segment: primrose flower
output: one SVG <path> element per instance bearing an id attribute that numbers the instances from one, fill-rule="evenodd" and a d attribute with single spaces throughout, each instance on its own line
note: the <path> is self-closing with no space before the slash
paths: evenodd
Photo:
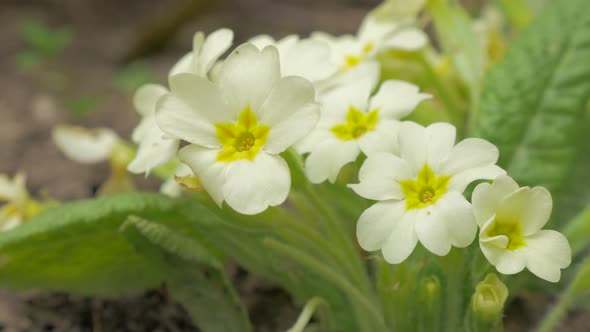
<path id="1" fill-rule="evenodd" d="M 61 151 L 70 159 L 77 162 L 86 164 L 107 161 L 111 156 L 112 151 L 116 145 L 119 139 L 118 135 L 112 130 L 105 128 L 91 129 L 73 126 L 59 125 L 54 128 L 52 132 L 52 137 L 54 142 Z"/>
<path id="2" fill-rule="evenodd" d="M 333 37 L 325 33 L 317 32 L 312 34 L 312 38 L 328 42 L 331 48 L 332 61 L 343 71 L 350 69 L 364 62 L 374 60 L 377 55 L 384 51 L 395 50 L 414 51 L 423 48 L 427 43 L 427 36 L 419 29 L 408 26 L 407 23 L 393 20 L 379 20 L 369 14 L 362 23 L 356 36 L 348 35 L 337 37 Z"/>
<path id="3" fill-rule="evenodd" d="M 233 40 L 233 31 L 224 28 L 214 31 L 205 38 L 204 32 L 197 32 L 193 38 L 193 50 L 184 56 L 174 65 L 169 74 L 171 76 L 181 73 L 192 73 L 205 78 L 209 72 L 213 67 L 218 59 L 231 47 Z"/>
<path id="4" fill-rule="evenodd" d="M 13 228 L 21 224 L 23 220 L 22 210 L 28 197 L 25 185 L 25 178 L 24 174 L 17 174 L 12 180 L 2 173 L 0 176 L 0 202 L 4 201 L 6 204 L 0 208 L 0 230 L 5 231 Z"/>
<path id="5" fill-rule="evenodd" d="M 455 145 L 456 130 L 454 126 L 446 123 L 435 123 L 425 128 L 413 122 L 403 122 L 400 129 L 399 138 L 400 157 L 389 153 L 380 153 L 369 156 L 362 166 L 359 173 L 360 183 L 349 185 L 360 196 L 379 201 L 362 213 L 357 225 L 357 238 L 362 248 L 368 251 L 381 250 L 387 262 L 396 264 L 405 260 L 411 253 L 419 240 L 430 251 L 439 256 L 445 255 L 450 251 L 451 246 L 462 247 L 468 246 L 476 236 L 477 228 L 471 206 L 462 194 L 469 183 L 479 179 L 492 179 L 505 172 L 495 164 L 499 155 L 498 149 L 487 141 L 477 138 L 468 138 Z"/>
<path id="6" fill-rule="evenodd" d="M 155 112 L 156 104 L 159 98 L 168 93 L 168 91 L 165 87 L 154 84 L 148 84 L 139 88 L 135 94 L 133 101 L 135 108 L 142 117 L 140 124 L 134 130 L 132 136 L 132 140 L 139 145 L 137 154 L 126 169 L 133 173 L 149 173 L 152 168 L 162 165 L 174 158 L 178 149 L 179 141 L 167 136 L 157 125 L 155 119 Z"/>
<path id="7" fill-rule="evenodd" d="M 313 132 L 297 146 L 300 153 L 310 153 L 305 162 L 306 175 L 312 183 L 321 183 L 327 179 L 331 182 L 335 181 L 341 168 L 346 164 L 355 160 L 361 152 L 368 155 L 378 152 L 389 152 L 398 153 L 397 137 L 400 124 L 399 119 L 409 114 L 422 101 L 431 97 L 427 94 L 419 93 L 418 87 L 407 82 L 391 80 L 385 81 L 374 96 L 370 96 L 378 77 L 370 80 L 354 81 L 338 87 L 324 94 L 320 100 L 322 107 L 321 118 Z"/>
<path id="8" fill-rule="evenodd" d="M 473 192 L 472 201 L 476 220 L 480 228 L 479 241 L 481 249 L 488 260 L 501 274 L 515 274 L 526 268 L 539 277 L 551 282 L 556 282 L 560 280 L 561 270 L 569 266 L 571 262 L 571 248 L 565 236 L 555 230 L 541 230 L 549 219 L 552 209 L 552 199 L 549 191 L 542 187 L 520 187 L 513 179 L 507 176 L 500 176 L 492 184 L 484 183 L 477 186 Z"/>
<path id="9" fill-rule="evenodd" d="M 310 82 L 300 77 L 290 76 L 281 78 L 279 56 L 275 46 L 269 46 L 260 51 L 253 45 L 248 43 L 239 47 L 230 54 L 221 68 L 218 81 L 213 83 L 206 79 L 193 74 L 178 74 L 170 78 L 171 93 L 165 95 L 159 100 L 156 112 L 156 120 L 160 128 L 169 135 L 192 143 L 179 151 L 179 159 L 191 168 L 213 200 L 220 206 L 224 200 L 231 207 L 242 214 L 254 214 L 262 212 L 269 206 L 275 206 L 284 202 L 290 189 L 290 174 L 286 162 L 278 155 L 310 132 L 318 121 L 319 107 L 315 102 L 315 89 Z"/>
<path id="10" fill-rule="evenodd" d="M 271 45 L 275 46 L 279 53 L 281 68 L 281 72 L 283 76 L 300 76 L 312 82 L 316 82 L 326 79 L 332 75 L 337 71 L 337 66 L 330 61 L 330 47 L 327 42 L 314 39 L 306 39 L 300 40 L 297 35 L 290 35 L 280 40 L 276 41 L 271 37 L 267 35 L 261 35 L 251 39 L 248 41 L 261 50 L 265 47 Z"/>

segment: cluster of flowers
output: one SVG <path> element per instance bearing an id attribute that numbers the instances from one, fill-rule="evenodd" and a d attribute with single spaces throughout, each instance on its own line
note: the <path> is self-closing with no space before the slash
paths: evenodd
<path id="1" fill-rule="evenodd" d="M 418 242 L 435 255 L 447 255 L 452 247 L 466 247 L 474 241 L 478 230 L 481 250 L 500 273 L 513 274 L 527 268 L 539 277 L 554 282 L 560 279 L 560 270 L 570 264 L 571 250 L 565 237 L 556 231 L 540 229 L 548 222 L 552 207 L 551 194 L 544 188 L 521 188 L 496 164 L 500 151 L 492 144 L 479 138 L 468 138 L 456 144 L 456 128 L 448 123 L 436 123 L 426 127 L 401 119 L 411 113 L 419 103 L 432 97 L 411 83 L 395 80 L 380 81 L 379 53 L 391 50 L 417 51 L 427 43 L 427 36 L 413 25 L 419 7 L 392 11 L 385 6 L 365 18 L 357 35 L 334 37 L 320 32 L 303 39 L 293 35 L 277 41 L 268 36 L 259 36 L 236 48 L 221 62 L 220 57 L 232 46 L 233 32 L 222 28 L 206 36 L 200 32 L 195 35 L 192 50 L 173 67 L 169 76 L 169 87 L 152 84 L 141 87 L 134 96 L 134 106 L 143 118 L 131 137 L 139 146 L 137 154 L 127 169 L 133 173 L 146 173 L 178 157 L 182 165 L 176 177 L 195 176 L 214 201 L 221 206 L 223 202 L 241 214 L 256 214 L 286 201 L 291 185 L 289 166 L 280 154 L 291 148 L 305 158 L 305 171 L 310 183 L 335 182 L 342 166 L 356 160 L 361 153 L 367 156 L 359 172 L 359 183 L 348 186 L 360 196 L 378 201 L 361 215 L 357 225 L 357 236 L 361 247 L 368 251 L 381 250 L 385 259 L 394 264 L 402 262 L 411 254 Z M 492 184 L 483 182 L 474 189 L 471 203 L 463 195 L 468 185 L 477 180 L 494 180 Z M 179 150 L 181 140 L 190 143 Z"/>

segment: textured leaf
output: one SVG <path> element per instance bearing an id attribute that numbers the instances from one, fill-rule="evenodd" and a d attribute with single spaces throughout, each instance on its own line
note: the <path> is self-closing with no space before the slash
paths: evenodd
<path id="1" fill-rule="evenodd" d="M 587 182 L 585 176 L 579 178 L 581 171 L 590 169 L 587 151 L 590 145 L 582 133 L 587 124 L 585 109 L 590 93 L 590 15 L 584 9 L 587 4 L 586 0 L 564 0 L 547 7 L 544 11 L 524 32 L 508 51 L 504 59 L 490 71 L 486 79 L 473 134 L 489 140 L 499 147 L 501 154 L 499 164 L 522 185 L 544 185 L 554 194 L 557 212 L 554 217 L 554 221 L 564 222 L 579 211 L 584 204 L 582 198 L 573 205 L 569 198 L 576 196 L 588 197 L 590 186 L 580 188 L 583 192 L 573 191 L 569 184 Z M 564 208 L 566 201 L 570 206 Z"/>
<path id="2" fill-rule="evenodd" d="M 189 237 L 178 234 L 166 226 L 139 218 L 132 218 L 123 226 L 123 232 L 127 238 L 145 258 L 166 272 L 165 282 L 174 299 L 182 304 L 198 327 L 205 332 L 217 332 L 236 331 L 243 332 L 252 331 L 246 312 L 225 273 L 221 261 L 210 255 L 209 250 Z"/>
<path id="3" fill-rule="evenodd" d="M 176 224 L 179 231 L 191 232 L 177 223 L 177 212 L 184 202 L 174 200 L 161 195 L 142 193 L 130 193 L 120 195 L 73 203 L 49 210 L 14 230 L 0 234 L 0 285 L 18 289 L 39 288 L 52 290 L 69 291 L 86 294 L 101 293 L 112 293 L 144 289 L 157 286 L 164 280 L 165 272 L 153 266 L 133 248 L 118 230 L 121 224 L 131 215 L 157 220 L 163 223 Z"/>

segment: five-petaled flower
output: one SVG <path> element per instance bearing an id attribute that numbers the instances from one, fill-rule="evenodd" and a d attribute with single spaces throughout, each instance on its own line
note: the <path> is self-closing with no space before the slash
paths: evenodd
<path id="1" fill-rule="evenodd" d="M 313 183 L 319 183 L 328 179 L 333 183 L 336 179 L 340 170 L 344 165 L 355 160 L 361 152 L 368 155 L 378 152 L 389 152 L 398 153 L 397 136 L 400 124 L 399 119 L 411 113 L 421 101 L 430 98 L 429 94 L 420 93 L 418 87 L 407 82 L 391 80 L 385 81 L 374 96 L 370 96 L 379 77 L 374 76 L 370 79 L 353 82 L 343 85 L 324 94 L 320 100 L 322 107 L 321 118 L 313 132 L 297 146 L 299 153 L 309 153 L 305 165 L 307 177 Z"/>
<path id="2" fill-rule="evenodd" d="M 486 183 L 479 184 L 474 190 L 472 200 L 476 220 L 480 228 L 479 241 L 481 249 L 487 259 L 502 274 L 515 274 L 526 268 L 539 277 L 551 282 L 556 282 L 560 280 L 561 270 L 569 266 L 571 262 L 571 249 L 567 240 L 561 233 L 553 230 L 541 230 L 548 221 L 552 210 L 552 200 L 550 192 L 542 187 L 520 187 L 513 179 L 507 176 L 500 176 L 492 184 Z"/>
<path id="3" fill-rule="evenodd" d="M 244 214 L 254 214 L 262 212 L 269 206 L 277 206 L 285 201 L 291 185 L 289 169 L 284 159 L 278 155 L 309 133 L 315 125 L 319 117 L 319 107 L 315 102 L 315 93 L 313 85 L 305 79 L 293 76 L 281 77 L 279 57 L 275 46 L 269 46 L 260 51 L 254 45 L 246 43 L 237 48 L 225 61 L 215 83 L 191 73 L 181 73 L 170 78 L 171 92 L 159 99 L 156 112 L 156 122 L 163 131 L 171 136 L 192 143 L 179 151 L 179 158 L 191 168 L 211 197 L 218 205 L 224 201 L 235 210 Z"/>
<path id="4" fill-rule="evenodd" d="M 496 163 L 499 153 L 496 147 L 487 141 L 476 138 L 468 138 L 455 145 L 455 127 L 445 123 L 436 123 L 425 128 L 413 122 L 404 122 L 401 126 L 399 136 L 399 145 L 400 157 L 390 153 L 380 153 L 368 156 L 359 173 L 360 183 L 349 185 L 356 193 L 366 198 L 380 201 L 362 213 L 357 225 L 357 237 L 361 247 L 368 251 L 381 250 L 386 260 L 395 264 L 404 261 L 411 253 L 419 240 L 430 251 L 437 255 L 445 255 L 450 251 L 451 246 L 464 247 L 470 244 L 475 237 L 477 229 L 471 206 L 462 194 L 469 183 L 479 179 L 491 179 L 505 173 Z"/>

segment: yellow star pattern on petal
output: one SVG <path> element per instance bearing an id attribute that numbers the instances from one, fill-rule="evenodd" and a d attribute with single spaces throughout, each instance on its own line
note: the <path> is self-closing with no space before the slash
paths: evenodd
<path id="1" fill-rule="evenodd" d="M 418 174 L 416 179 L 405 180 L 400 182 L 402 191 L 406 198 L 406 207 L 408 210 L 413 209 L 420 209 L 433 204 L 445 194 L 447 190 L 447 186 L 451 176 L 436 176 L 430 167 L 426 164 Z"/>
<path id="2" fill-rule="evenodd" d="M 265 144 L 270 128 L 266 126 L 259 124 L 257 118 L 249 106 L 240 113 L 237 123 L 220 123 L 215 125 L 218 140 L 224 145 L 222 149 L 217 156 L 217 160 L 221 162 L 231 162 L 243 159 L 253 160 Z"/>

